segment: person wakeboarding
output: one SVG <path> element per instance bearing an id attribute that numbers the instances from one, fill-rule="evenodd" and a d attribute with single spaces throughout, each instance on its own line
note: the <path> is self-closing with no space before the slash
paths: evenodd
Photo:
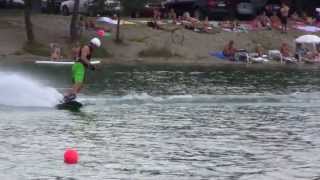
<path id="1" fill-rule="evenodd" d="M 94 37 L 96 38 L 91 39 L 89 44 L 85 45 L 79 49 L 78 57 L 72 67 L 72 78 L 73 86 L 71 90 L 64 96 L 63 101 L 66 103 L 70 102 L 76 99 L 77 95 L 81 90 L 83 88 L 83 84 L 85 80 L 86 74 L 86 70 L 89 69 L 94 71 L 95 70 L 95 66 L 90 63 L 92 55 L 94 49 L 98 48 L 101 46 L 101 42 L 98 38 Z"/>

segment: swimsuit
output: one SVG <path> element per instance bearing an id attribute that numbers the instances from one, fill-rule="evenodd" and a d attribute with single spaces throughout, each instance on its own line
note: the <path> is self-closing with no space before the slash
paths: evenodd
<path id="1" fill-rule="evenodd" d="M 79 83 L 83 83 L 85 81 L 86 71 L 87 66 L 81 59 L 81 55 L 82 47 L 79 52 L 79 58 L 72 67 L 72 79 L 73 83 L 77 84 Z M 90 52 L 87 57 L 88 61 L 89 60 L 91 59 L 92 49 L 89 45 L 90 51 Z"/>

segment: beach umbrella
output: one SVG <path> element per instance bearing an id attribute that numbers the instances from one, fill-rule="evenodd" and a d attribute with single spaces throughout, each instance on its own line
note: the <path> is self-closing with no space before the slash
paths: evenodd
<path id="1" fill-rule="evenodd" d="M 316 44 L 320 43 L 320 37 L 319 37 L 315 35 L 304 35 L 299 37 L 294 41 L 297 43 L 312 44 Z"/>
<path id="2" fill-rule="evenodd" d="M 109 24 L 113 25 L 117 25 L 117 20 L 114 20 L 108 17 L 101 17 L 97 19 L 97 22 L 100 22 Z"/>

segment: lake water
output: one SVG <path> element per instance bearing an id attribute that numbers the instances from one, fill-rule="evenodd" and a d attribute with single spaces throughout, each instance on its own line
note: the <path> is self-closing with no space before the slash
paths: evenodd
<path id="1" fill-rule="evenodd" d="M 59 92 L 63 92 L 70 84 L 69 68 L 27 65 L 19 66 L 3 66 L 0 75 L 1 94 L 0 102 L 0 179 L 5 180 L 46 180 L 139 179 L 192 180 L 196 179 L 241 180 L 304 180 L 320 179 L 320 70 L 301 71 L 289 69 L 257 70 L 222 68 L 209 69 L 154 67 L 132 67 L 104 66 L 88 76 L 88 84 L 78 99 L 86 106 L 78 112 L 56 110 L 50 103 L 59 97 Z M 66 165 L 63 161 L 63 153 L 69 147 L 77 149 L 80 157 L 78 165 Z"/>

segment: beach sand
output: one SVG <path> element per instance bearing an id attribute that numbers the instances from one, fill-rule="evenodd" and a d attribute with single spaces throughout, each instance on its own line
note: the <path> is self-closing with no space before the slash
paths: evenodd
<path id="1" fill-rule="evenodd" d="M 299 31 L 293 30 L 286 34 L 276 30 L 255 31 L 244 33 L 218 31 L 215 33 L 200 33 L 185 29 L 182 27 L 168 24 L 163 26 L 164 30 L 156 30 L 149 27 L 142 21 L 135 19 L 134 20 L 126 19 L 137 23 L 134 25 L 121 25 L 121 35 L 122 43 L 117 43 L 114 41 L 116 28 L 107 26 L 113 30 L 111 38 L 102 38 L 103 44 L 102 48 L 106 50 L 109 55 L 101 58 L 104 63 L 111 64 L 156 64 L 213 66 L 236 64 L 236 63 L 217 59 L 209 55 L 210 52 L 221 51 L 226 43 L 230 40 L 234 40 L 236 48 L 252 51 L 257 44 L 261 44 L 265 50 L 274 49 L 279 49 L 282 42 L 287 42 L 293 52 L 294 47 L 294 39 L 299 36 L 305 34 Z M 22 15 L 7 15 L 5 16 L 0 16 L 0 56 L 7 57 L 1 59 L 9 59 L 28 60 L 32 61 L 35 58 L 39 59 L 49 57 L 43 57 L 35 56 L 34 58 L 23 50 L 23 46 L 25 42 L 24 20 Z M 35 33 L 35 37 L 38 42 L 49 48 L 49 43 L 59 43 L 66 57 L 70 56 L 70 44 L 68 38 L 69 37 L 70 17 L 55 15 L 33 14 L 32 19 Z M 84 36 L 88 38 L 96 36 L 94 31 L 85 31 Z M 269 66 L 276 66 L 272 62 Z M 173 33 L 173 29 L 177 30 Z"/>

